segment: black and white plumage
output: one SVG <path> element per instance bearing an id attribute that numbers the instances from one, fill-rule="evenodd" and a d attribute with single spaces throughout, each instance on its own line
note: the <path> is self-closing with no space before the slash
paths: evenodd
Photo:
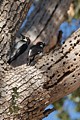
<path id="1" fill-rule="evenodd" d="M 12 61 L 16 60 L 18 56 L 19 56 L 23 53 L 24 53 L 26 49 L 27 49 L 29 44 L 30 44 L 30 39 L 29 38 L 24 36 L 24 35 L 21 34 L 22 40 L 19 41 L 14 45 L 13 50 L 10 56 L 8 61 L 6 62 L 10 64 Z"/>
<path id="2" fill-rule="evenodd" d="M 39 42 L 35 45 L 31 46 L 28 52 L 28 58 L 27 65 L 28 65 L 32 64 L 30 63 L 33 62 L 36 56 L 37 55 L 41 56 L 43 53 L 43 48 L 45 47 L 45 43 L 41 42 Z"/>

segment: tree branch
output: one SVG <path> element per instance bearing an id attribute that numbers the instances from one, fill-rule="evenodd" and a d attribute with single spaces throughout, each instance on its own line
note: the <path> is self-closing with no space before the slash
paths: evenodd
<path id="1" fill-rule="evenodd" d="M 2 75 L 4 77 L 3 78 L 0 84 L 0 93 L 1 91 L 0 98 L 0 105 L 1 109 L 0 110 L 1 120 L 5 119 L 9 120 L 13 119 L 17 120 L 32 120 L 38 120 L 42 119 L 45 115 L 44 114 L 44 110 L 46 106 L 52 103 L 77 89 L 80 85 L 80 53 L 80 30 L 79 30 L 73 34 L 65 43 L 61 48 L 57 50 L 53 50 L 49 53 L 45 54 L 42 58 L 38 60 L 35 66 L 26 66 L 26 56 L 27 52 L 26 52 L 22 55 L 15 61 L 12 64 L 14 67 L 10 69 L 8 64 L 0 63 L 1 67 L 5 72 L 6 73 Z M 55 1 L 51 0 L 49 1 L 43 0 L 41 4 L 39 6 L 39 10 L 35 16 L 31 15 L 33 19 L 32 20 L 33 23 L 29 27 L 27 31 L 27 36 L 29 35 L 32 41 L 46 40 L 49 39 L 50 43 L 54 40 L 56 41 L 57 40 L 53 39 L 57 32 L 59 26 L 63 20 L 65 14 L 72 0 L 66 1 L 68 0 L 60 0 Z M 6 60 L 7 53 L 10 47 L 9 43 L 8 45 L 6 44 L 13 40 L 11 40 L 11 35 L 13 34 L 14 35 L 21 24 L 17 25 L 16 20 L 20 20 L 20 15 L 18 18 L 19 13 L 23 13 L 20 11 L 26 11 L 22 8 L 22 4 L 19 5 L 21 5 L 19 10 L 20 10 L 18 14 L 15 13 L 12 18 L 8 13 L 8 16 L 10 19 L 12 23 L 6 24 L 9 28 L 7 34 L 8 32 L 8 37 L 6 34 L 5 25 L 2 25 L 5 27 L 1 27 L 2 29 L 0 41 L 1 41 L 0 48 L 1 52 L 0 56 L 3 61 L 7 61 Z M 10 4 L 10 7 L 12 4 L 11 11 L 15 6 L 13 0 Z M 54 43 L 51 47 L 49 43 L 48 49 L 51 49 L 55 45 Z M 51 9 L 50 10 L 49 14 L 47 14 L 47 8 Z M 13 21 L 16 21 L 14 25 L 13 26 Z M 44 9 L 42 11 L 42 4 Z M 36 34 L 34 31 L 36 28 Z M 26 7 L 26 2 L 25 4 L 25 9 Z M 40 23 L 42 23 L 42 27 L 41 25 Z M 4 7 L 0 8 L 1 9 Z M 40 14 L 40 19 L 39 17 Z"/>
<path id="2" fill-rule="evenodd" d="M 6 73 L 5 80 L 4 78 L 2 90 L 1 104 L 3 109 L 1 109 L 1 114 L 5 116 L 4 114 L 8 114 L 9 112 L 10 105 L 12 104 L 12 96 L 13 88 L 17 88 L 18 97 L 17 98 L 17 104 L 19 108 L 17 115 L 22 116 L 22 118 L 32 119 L 36 120 L 41 118 L 45 116 L 44 115 L 43 112 L 46 106 L 67 95 L 68 94 L 69 94 L 75 90 L 79 87 L 80 87 L 80 63 L 80 28 L 78 31 L 71 36 L 59 50 L 53 52 L 52 50 L 49 54 L 48 54 L 44 56 L 37 62 L 35 66 L 32 67 L 30 66 L 25 67 L 27 66 L 25 64 L 21 66 L 17 67 Z M 26 115 L 25 113 L 27 113 L 27 117 Z"/>
<path id="3" fill-rule="evenodd" d="M 51 108 L 53 109 L 48 109 L 43 112 L 44 116 L 44 119 L 46 117 L 52 112 L 56 110 L 55 108 Z"/>

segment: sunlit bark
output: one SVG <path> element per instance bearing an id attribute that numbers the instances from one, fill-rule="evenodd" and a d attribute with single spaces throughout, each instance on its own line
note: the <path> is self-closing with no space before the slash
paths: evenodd
<path id="1" fill-rule="evenodd" d="M 24 4 L 21 3 L 21 4 L 17 6 L 21 8 L 20 9 L 16 8 L 17 0 L 16 3 L 12 1 L 10 2 L 8 1 L 9 4 L 11 9 L 7 11 L 9 9 L 9 5 L 6 11 L 7 13 L 7 17 L 5 15 L 1 16 L 0 25 L 2 25 L 1 29 L 0 40 L 0 48 L 1 54 L 0 52 L 1 61 L 0 59 L 1 73 L 3 74 L 0 74 L 2 78 L 1 77 L 0 88 L 0 114 L 1 120 L 9 120 L 13 119 L 17 120 L 26 120 L 24 119 L 31 120 L 40 120 L 45 116 L 44 111 L 45 107 L 51 103 L 52 103 L 77 89 L 80 85 L 80 54 L 80 30 L 79 30 L 72 35 L 66 42 L 66 43 L 62 45 L 62 47 L 57 50 L 52 50 L 48 53 L 45 53 L 45 54 L 42 58 L 38 60 L 35 66 L 26 66 L 26 52 L 11 64 L 15 67 L 11 67 L 7 64 L 6 63 L 7 53 L 10 48 L 9 43 L 13 43 L 11 37 L 11 35 L 13 39 L 15 37 L 13 37 L 19 27 L 20 27 L 21 23 L 18 24 L 20 17 L 18 19 L 18 15 L 19 15 L 19 17 L 22 10 L 23 12 L 26 5 L 26 0 Z M 42 20 L 42 16 L 41 14 L 41 18 L 39 21 L 39 16 L 32 16 L 32 18 L 37 19 L 36 23 L 30 25 L 32 26 L 27 30 L 27 34 L 25 31 L 26 36 L 28 36 L 29 35 L 32 41 L 44 40 L 49 39 L 50 43 L 51 43 L 52 38 L 55 36 L 59 26 L 64 19 L 64 17 L 70 4 L 71 0 L 67 1 L 68 0 L 58 0 L 54 2 L 53 0 L 48 1 L 42 0 L 44 1 L 46 10 L 51 7 L 50 15 L 46 15 L 50 18 Z M 0 10 L 1 11 L 5 5 L 5 1 L 3 0 Z M 1 21 L 3 17 L 3 20 L 3 21 L 7 20 L 6 24 L 4 25 Z M 42 13 L 39 13 L 42 7 L 40 7 L 43 3 L 39 5 L 40 8 L 37 14 L 37 15 Z M 15 10 L 13 10 L 14 6 L 18 11 L 19 9 L 18 14 L 17 14 Z M 42 24 L 41 29 L 40 26 L 40 21 L 45 24 Z M 10 13 L 12 9 L 14 14 L 14 15 Z M 35 28 L 37 31 L 35 35 L 34 33 Z M 23 20 L 24 16 L 21 18 L 21 22 Z M 48 49 L 52 48 L 51 47 L 48 46 L 47 50 Z M 9 21 L 8 16 L 11 20 L 9 23 Z M 50 2 L 49 6 L 46 5 Z M 54 7 L 52 7 L 52 4 L 54 4 Z M 14 17 L 10 17 L 11 14 Z M 54 29 L 53 31 L 53 26 L 51 25 L 54 25 Z M 53 43 L 52 47 L 55 45 Z M 24 7 L 21 6 L 23 5 Z M 66 6 L 64 7 L 61 6 Z M 2 15 L 3 11 L 1 14 Z"/>

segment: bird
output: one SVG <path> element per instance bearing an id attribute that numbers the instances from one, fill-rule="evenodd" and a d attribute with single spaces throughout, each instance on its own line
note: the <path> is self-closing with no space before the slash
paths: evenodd
<path id="1" fill-rule="evenodd" d="M 21 35 L 22 39 L 20 41 L 16 42 L 13 48 L 13 50 L 10 56 L 8 61 L 6 62 L 9 64 L 11 64 L 11 62 L 17 59 L 21 54 L 25 52 L 25 51 L 28 47 L 31 41 L 29 38 L 30 37 L 25 37 L 22 33 Z"/>
<path id="2" fill-rule="evenodd" d="M 42 56 L 43 52 L 43 48 L 44 48 L 46 44 L 42 42 L 38 42 L 38 43 L 35 44 L 37 45 L 33 45 L 29 48 L 27 61 L 27 65 L 30 65 L 34 60 L 37 55 Z"/>

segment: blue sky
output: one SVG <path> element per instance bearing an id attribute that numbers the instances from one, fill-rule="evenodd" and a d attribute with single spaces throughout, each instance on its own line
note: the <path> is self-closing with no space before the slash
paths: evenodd
<path id="1" fill-rule="evenodd" d="M 59 111 L 56 111 L 52 112 L 52 113 L 48 115 L 49 116 L 41 120 L 60 120 L 60 119 L 56 117 L 58 116 L 56 116 L 58 112 Z M 51 110 L 53 107 L 53 105 L 51 104 L 48 106 L 47 106 L 45 110 L 50 108 Z"/>
<path id="2" fill-rule="evenodd" d="M 80 119 L 80 112 L 77 112 L 75 111 L 76 105 L 74 102 L 68 99 L 66 99 L 63 106 L 65 113 L 67 111 L 69 115 L 71 120 L 75 120 Z M 48 115 L 49 116 L 41 120 L 61 120 L 57 117 L 58 111 L 57 110 L 55 111 Z M 49 105 L 46 109 L 48 109 L 51 108 L 49 109 L 53 108 L 53 105 Z"/>
<path id="3" fill-rule="evenodd" d="M 34 12 L 35 8 L 34 4 L 32 4 L 26 16 L 26 18 L 23 22 L 23 23 L 20 28 L 18 32 L 20 33 L 23 32 L 23 31 L 25 27 L 29 17 L 33 10 Z"/>

